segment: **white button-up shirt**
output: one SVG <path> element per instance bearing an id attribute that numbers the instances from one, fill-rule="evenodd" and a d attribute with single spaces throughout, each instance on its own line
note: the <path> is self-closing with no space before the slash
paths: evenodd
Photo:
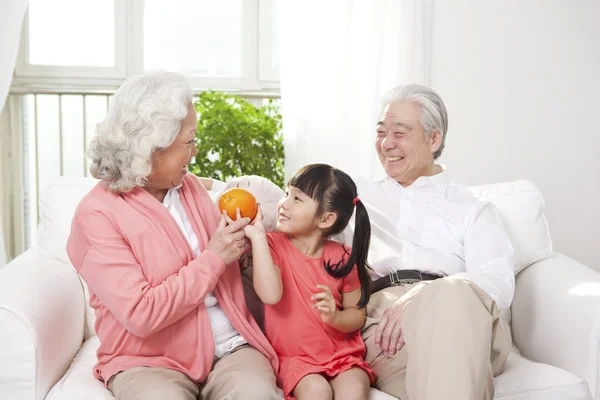
<path id="1" fill-rule="evenodd" d="M 404 187 L 389 177 L 374 179 L 362 176 L 355 179 L 359 195 L 369 214 L 372 232 L 369 263 L 379 277 L 401 269 L 413 269 L 444 276 L 459 276 L 474 282 L 496 302 L 500 309 L 509 308 L 514 294 L 514 250 L 507 232 L 495 207 L 490 203 L 476 198 L 462 185 L 448 179 L 447 171 L 429 177 L 420 177 L 410 186 Z M 353 220 L 349 229 L 354 229 Z"/>
<path id="2" fill-rule="evenodd" d="M 226 316 L 212 292 L 205 297 L 205 301 L 214 339 L 215 345 L 215 356 L 220 358 L 240 345 L 247 343 L 245 339 L 236 331 Z M 181 186 L 180 185 L 168 191 L 163 201 L 163 204 L 171 214 L 193 250 L 196 257 L 200 255 L 199 245 L 197 237 L 194 232 L 190 221 L 186 213 L 180 198 L 178 190 Z"/>

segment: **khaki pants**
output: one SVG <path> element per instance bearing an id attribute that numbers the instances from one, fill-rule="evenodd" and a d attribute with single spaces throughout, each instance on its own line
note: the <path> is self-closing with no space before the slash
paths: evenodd
<path id="1" fill-rule="evenodd" d="M 124 371 L 113 376 L 109 381 L 108 387 L 117 400 L 218 400 L 225 399 L 229 400 L 248 399 L 250 393 L 252 398 L 270 400 L 281 399 L 276 386 L 276 379 L 271 365 L 265 357 L 257 350 L 249 346 L 242 346 L 237 350 L 224 356 L 215 363 L 205 382 L 198 384 L 180 372 L 163 368 L 137 367 Z"/>
<path id="2" fill-rule="evenodd" d="M 494 377 L 500 374 L 512 347 L 510 328 L 500 317 L 496 303 L 476 285 L 460 278 L 447 277 L 443 279 L 387 288 L 374 294 L 367 307 L 367 319 L 361 332 L 367 348 L 366 358 L 376 375 L 376 387 L 380 390 L 403 400 L 492 400 L 494 396 Z M 384 311 L 391 306 L 403 301 L 402 296 L 410 290 L 418 291 L 403 311 L 401 323 L 405 346 L 390 359 L 376 349 L 374 339 L 377 325 Z"/>

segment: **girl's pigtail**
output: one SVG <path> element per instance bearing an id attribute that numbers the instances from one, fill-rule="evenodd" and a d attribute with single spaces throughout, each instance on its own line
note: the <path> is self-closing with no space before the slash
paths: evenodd
<path id="1" fill-rule="evenodd" d="M 361 289 L 361 296 L 358 303 L 358 308 L 364 308 L 368 303 L 370 296 L 370 278 L 368 272 L 368 265 L 367 260 L 370 243 L 371 233 L 371 226 L 367 211 L 365 207 L 359 199 L 356 203 L 355 226 L 352 244 L 352 250 L 345 264 L 337 263 L 332 265 L 329 261 L 325 263 L 325 268 L 330 275 L 337 278 L 342 278 L 348 275 L 356 264 Z"/>
<path id="2" fill-rule="evenodd" d="M 366 307 L 370 297 L 370 278 L 368 272 L 368 265 L 367 260 L 370 243 L 371 233 L 371 227 L 369 217 L 366 208 L 360 200 L 356 202 L 355 225 L 350 259 L 355 258 L 351 265 L 356 264 L 358 276 L 361 286 L 361 296 L 357 307 L 362 308 Z"/>

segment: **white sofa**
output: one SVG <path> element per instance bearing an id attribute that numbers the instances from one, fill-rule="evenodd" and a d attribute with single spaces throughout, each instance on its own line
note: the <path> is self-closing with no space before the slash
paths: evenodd
<path id="1" fill-rule="evenodd" d="M 600 399 L 600 273 L 552 251 L 540 192 L 528 181 L 518 181 L 473 188 L 473 192 L 494 202 L 500 210 L 517 249 L 516 292 L 512 308 L 512 328 L 515 350 L 508 359 L 504 373 L 496 379 L 496 399 L 512 400 L 547 399 L 573 400 Z M 93 328 L 94 314 L 89 306 L 87 289 L 67 260 L 65 244 L 75 206 L 94 184 L 95 180 L 80 178 L 62 178 L 41 193 L 39 233 L 35 246 L 18 257 L 0 271 L 0 400 L 23 400 L 112 399 L 111 394 L 91 376 L 98 340 Z M 504 317 L 510 320 L 510 312 Z M 379 398 L 374 392 L 371 398 Z"/>

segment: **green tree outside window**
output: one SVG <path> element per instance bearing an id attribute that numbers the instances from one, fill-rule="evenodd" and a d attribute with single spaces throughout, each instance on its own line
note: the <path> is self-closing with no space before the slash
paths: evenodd
<path id="1" fill-rule="evenodd" d="M 278 104 L 272 100 L 260 107 L 256 107 L 238 96 L 212 91 L 208 91 L 200 94 L 194 104 L 199 117 L 196 137 L 197 155 L 189 166 L 191 172 L 196 175 L 225 181 L 231 178 L 246 175 L 258 175 L 270 180 L 283 188 L 284 170 L 284 154 L 282 132 L 282 120 Z"/>

